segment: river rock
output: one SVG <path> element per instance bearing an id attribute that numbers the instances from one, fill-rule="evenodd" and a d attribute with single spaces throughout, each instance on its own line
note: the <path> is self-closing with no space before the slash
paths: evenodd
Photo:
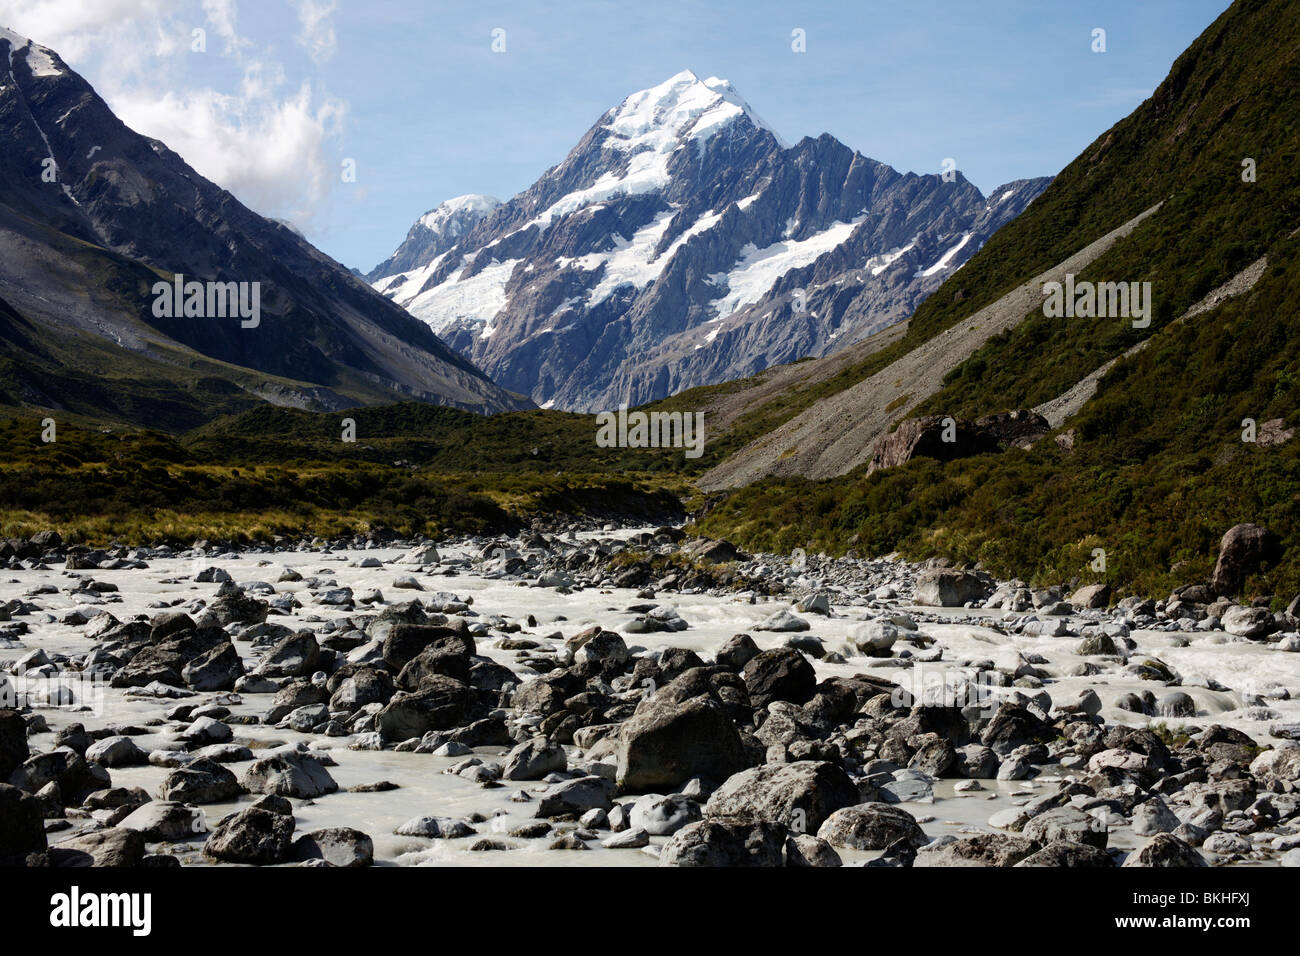
<path id="1" fill-rule="evenodd" d="M 8 709 L 0 709 L 0 781 L 6 781 L 30 756 L 25 723 L 21 715 L 16 711 Z M 1 688 L 4 681 L 0 681 Z"/>
<path id="2" fill-rule="evenodd" d="M 1003 867 L 1012 866 L 1027 858 L 1039 849 L 1039 844 L 1027 838 L 999 833 L 990 833 L 962 839 L 936 840 L 919 848 L 913 866 L 918 867 Z"/>
<path id="3" fill-rule="evenodd" d="M 1193 848 L 1172 834 L 1162 833 L 1155 836 L 1137 851 L 1130 853 L 1122 865 L 1127 867 L 1183 868 L 1208 866 L 1203 857 Z"/>
<path id="4" fill-rule="evenodd" d="M 42 804 L 36 797 L 8 784 L 0 783 L 0 865 L 20 865 L 28 854 L 43 852 L 48 844 L 44 828 L 44 816 Z"/>
<path id="5" fill-rule="evenodd" d="M 224 862 L 257 865 L 269 865 L 283 862 L 288 854 L 295 825 L 293 817 L 251 807 L 226 817 L 214 829 L 202 849 L 205 855 Z"/>
<path id="6" fill-rule="evenodd" d="M 1243 523 L 1234 526 L 1226 532 L 1220 542 L 1218 558 L 1210 582 L 1215 592 L 1221 595 L 1232 595 L 1243 584 L 1246 576 L 1263 562 L 1275 558 L 1279 550 L 1280 541 L 1276 534 L 1261 526 L 1249 523 Z"/>
<path id="7" fill-rule="evenodd" d="M 1049 845 L 1014 864 L 1017 867 L 1090 868 L 1106 868 L 1116 866 L 1113 858 L 1106 852 L 1094 846 L 1066 841 L 1059 841 Z"/>
<path id="8" fill-rule="evenodd" d="M 317 797 L 338 791 L 338 785 L 323 765 L 315 757 L 293 750 L 285 750 L 256 760 L 245 770 L 242 780 L 243 785 L 249 793 L 273 794 L 301 799 Z"/>
<path id="9" fill-rule="evenodd" d="M 608 811 L 613 807 L 612 795 L 613 783 L 599 776 L 586 776 L 555 784 L 541 795 L 536 815 L 539 819 L 569 814 L 580 815 L 595 807 Z"/>
<path id="10" fill-rule="evenodd" d="M 567 768 L 567 758 L 563 747 L 553 743 L 544 737 L 537 737 L 515 746 L 506 757 L 501 779 L 510 780 L 539 780 L 554 772 L 564 772 Z"/>
<path id="11" fill-rule="evenodd" d="M 705 816 L 710 819 L 734 823 L 778 823 L 795 832 L 814 833 L 833 812 L 859 802 L 858 788 L 838 765 L 830 762 L 805 760 L 791 763 L 768 764 L 742 771 L 731 776 L 711 795 L 705 807 Z"/>
<path id="12" fill-rule="evenodd" d="M 136 830 L 109 827 L 79 835 L 51 846 L 48 852 L 51 865 L 58 867 L 135 867 L 143 860 L 146 848 L 144 836 Z"/>
<path id="13" fill-rule="evenodd" d="M 724 705 L 709 684 L 696 680 L 699 670 L 688 672 L 639 703 L 634 713 L 619 729 L 616 751 L 616 777 L 622 789 L 629 792 L 661 791 L 674 788 L 695 776 L 706 776 L 716 780 L 723 779 L 744 768 L 749 762 L 735 726 Z"/>
<path id="14" fill-rule="evenodd" d="M 211 760 L 197 759 L 186 765 L 172 771 L 165 779 L 159 790 L 159 799 L 199 805 L 229 801 L 244 792 L 238 779 L 231 770 Z"/>
<path id="15" fill-rule="evenodd" d="M 86 759 L 106 767 L 140 766 L 148 763 L 148 755 L 136 745 L 130 737 L 120 735 L 104 738 L 90 745 L 86 751 Z"/>
<path id="16" fill-rule="evenodd" d="M 1062 841 L 1087 844 L 1105 850 L 1108 842 L 1107 827 L 1093 816 L 1073 807 L 1058 807 L 1044 812 L 1030 819 L 1022 829 L 1023 836 L 1041 845 Z"/>
<path id="17" fill-rule="evenodd" d="M 309 631 L 300 631 L 283 638 L 268 652 L 254 672 L 258 676 L 273 678 L 298 677 L 309 676 L 317 670 L 320 658 L 320 648 L 314 634 Z"/>
<path id="18" fill-rule="evenodd" d="M 661 866 L 698 867 L 774 867 L 784 865 L 783 852 L 786 834 L 785 827 L 768 823 L 746 824 L 728 823 L 706 820 L 685 826 L 671 837 L 664 846 L 659 857 Z"/>
<path id="19" fill-rule="evenodd" d="M 352 868 L 372 866 L 374 858 L 373 840 L 364 832 L 348 827 L 331 827 L 308 832 L 292 843 L 287 854 L 290 861 L 299 862 L 322 860 L 334 866 Z"/>
<path id="20" fill-rule="evenodd" d="M 817 830 L 817 836 L 836 847 L 863 850 L 884 850 L 901 841 L 913 848 L 923 846 L 929 840 L 912 815 L 899 807 L 883 803 L 864 803 L 842 808 L 829 815 Z"/>
<path id="21" fill-rule="evenodd" d="M 945 569 L 933 569 L 922 572 L 916 580 L 914 599 L 918 605 L 952 607 L 961 607 L 971 602 L 982 600 L 984 593 L 984 586 L 981 580 L 973 574 L 967 572 Z"/>
<path id="22" fill-rule="evenodd" d="M 752 707 L 759 709 L 776 700 L 782 700 L 797 704 L 803 704 L 809 701 L 815 692 L 817 681 L 813 667 L 800 651 L 782 647 L 764 651 L 752 658 L 743 668 L 743 675 Z"/>
<path id="23" fill-rule="evenodd" d="M 179 842 L 208 831 L 204 813 L 200 808 L 175 801 L 161 800 L 146 803 L 135 810 L 118 823 L 121 828 L 140 831 L 148 843 Z"/>

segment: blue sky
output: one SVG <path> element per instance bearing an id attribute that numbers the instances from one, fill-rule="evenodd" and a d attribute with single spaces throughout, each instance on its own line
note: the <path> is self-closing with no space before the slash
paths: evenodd
<path id="1" fill-rule="evenodd" d="M 292 220 L 315 244 L 347 265 L 367 270 L 393 250 L 419 215 L 451 196 L 474 192 L 509 198 L 559 161 L 606 109 L 686 68 L 729 79 L 762 118 L 789 142 L 828 131 L 851 147 L 905 171 L 937 172 L 947 156 L 983 191 L 1014 178 L 1053 174 L 1150 94 L 1185 47 L 1229 5 L 1228 0 L 963 0 L 824 2 L 697 0 L 470 2 L 375 0 L 186 0 L 0 0 L 0 22 L 57 50 L 95 86 L 127 123 L 170 144 L 197 168 L 262 213 Z M 1092 53 L 1093 29 L 1106 30 L 1106 53 Z M 342 160 L 356 160 L 356 183 L 342 182 Z M 792 30 L 804 30 L 807 52 L 792 51 Z M 504 29 L 505 53 L 492 52 L 493 30 Z M 204 30 L 205 50 L 194 51 L 195 29 Z"/>

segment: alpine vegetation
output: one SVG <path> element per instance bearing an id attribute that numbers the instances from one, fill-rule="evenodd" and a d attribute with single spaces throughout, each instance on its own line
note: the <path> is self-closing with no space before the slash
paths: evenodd
<path id="1" fill-rule="evenodd" d="M 697 460 L 704 452 L 704 412 L 629 411 L 627 403 L 621 403 L 617 412 L 607 411 L 596 415 L 596 446 L 602 448 L 684 448 L 684 457 Z"/>
<path id="2" fill-rule="evenodd" d="M 1050 281 L 1043 284 L 1043 315 L 1050 318 L 1131 318 L 1133 327 L 1139 329 L 1150 326 L 1152 302 L 1151 282 L 1107 282 L 1076 281 L 1074 273 L 1067 273 L 1063 282 Z"/>

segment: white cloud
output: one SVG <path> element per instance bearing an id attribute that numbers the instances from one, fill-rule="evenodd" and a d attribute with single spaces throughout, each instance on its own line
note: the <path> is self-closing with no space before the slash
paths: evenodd
<path id="1" fill-rule="evenodd" d="M 205 177 L 225 187 L 249 207 L 265 215 L 285 218 L 301 226 L 308 225 L 330 196 L 333 184 L 339 180 L 337 165 L 331 157 L 327 142 L 336 134 L 343 115 L 342 103 L 314 96 L 310 83 L 305 80 L 291 96 L 230 96 L 209 90 L 157 93 L 145 91 L 119 91 L 112 102 L 120 117 L 131 127 L 165 142 Z"/>
<path id="2" fill-rule="evenodd" d="M 317 65 L 321 65 L 330 59 L 336 51 L 337 41 L 334 26 L 331 19 L 337 8 L 336 3 L 331 0 L 327 3 L 320 0 L 295 0 L 301 30 L 296 37 L 297 42 L 304 47 Z"/>
<path id="3" fill-rule="evenodd" d="M 208 22 L 216 32 L 218 36 L 226 40 L 228 50 L 238 50 L 242 44 L 235 27 L 237 12 L 234 0 L 202 0 L 201 5 Z"/>
<path id="4" fill-rule="evenodd" d="M 340 133 L 347 104 L 318 90 L 311 78 L 295 83 L 287 79 L 284 65 L 265 47 L 238 32 L 236 0 L 202 0 L 184 10 L 169 0 L 0 0 L 0 22 L 55 50 L 91 83 L 124 123 L 143 134 L 163 141 L 203 176 L 219 184 L 260 214 L 290 220 L 306 230 L 324 209 L 341 177 L 333 143 Z M 298 39 L 317 63 L 325 61 L 334 51 L 333 3 L 293 0 L 301 28 Z M 206 86 L 186 86 L 185 57 L 190 57 L 190 31 L 199 24 L 224 42 L 222 51 L 209 39 L 208 54 L 227 64 L 228 82 Z"/>
<path id="5" fill-rule="evenodd" d="M 58 52 L 64 60 L 71 63 L 84 60 L 94 52 L 99 41 L 122 25 L 143 20 L 162 21 L 174 5 L 162 0 L 0 0 L 0 23 Z"/>

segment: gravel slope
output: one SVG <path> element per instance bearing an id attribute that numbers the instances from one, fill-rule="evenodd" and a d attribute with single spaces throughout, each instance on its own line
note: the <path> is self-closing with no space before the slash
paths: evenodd
<path id="1" fill-rule="evenodd" d="M 876 441 L 893 424 L 942 387 L 942 378 L 996 334 L 1017 326 L 1041 301 L 1043 283 L 1063 280 L 1066 273 L 1079 273 L 1159 208 L 1159 203 L 949 329 L 921 345 L 880 372 L 814 406 L 744 448 L 701 477 L 698 483 L 705 491 L 742 486 L 770 475 L 827 478 L 846 473 L 869 460 Z"/>

